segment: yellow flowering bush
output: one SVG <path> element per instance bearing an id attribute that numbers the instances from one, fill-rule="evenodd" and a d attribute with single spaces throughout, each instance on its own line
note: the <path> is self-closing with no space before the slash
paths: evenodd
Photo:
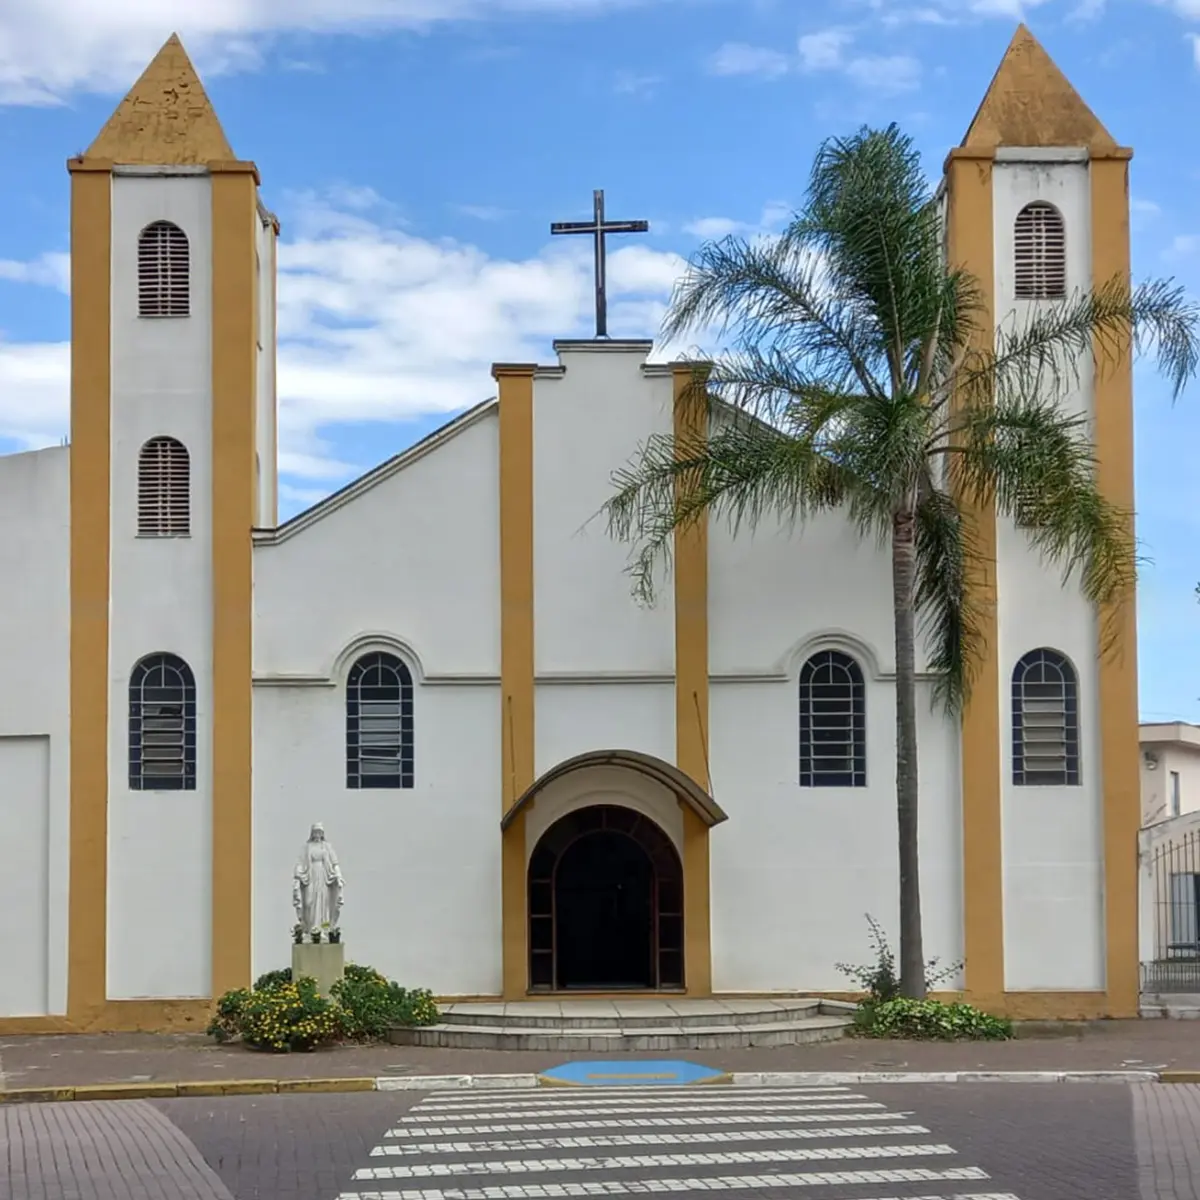
<path id="1" fill-rule="evenodd" d="M 333 986 L 331 1000 L 317 995 L 315 980 L 304 978 L 294 982 L 289 968 L 268 972 L 255 981 L 253 988 L 229 991 L 217 1000 L 207 1033 L 220 1043 L 240 1039 L 248 1046 L 268 1051 L 310 1050 L 340 1039 L 373 1040 L 384 1038 L 389 1027 L 434 1025 L 441 1016 L 431 993 L 424 989 L 404 989 L 371 967 L 347 964 L 343 980 Z"/>
<path id="2" fill-rule="evenodd" d="M 341 1009 L 317 994 L 315 980 L 304 978 L 251 992 L 241 1006 L 239 1022 L 242 1041 L 253 1048 L 276 1052 L 309 1050 L 336 1040 L 342 1033 Z"/>

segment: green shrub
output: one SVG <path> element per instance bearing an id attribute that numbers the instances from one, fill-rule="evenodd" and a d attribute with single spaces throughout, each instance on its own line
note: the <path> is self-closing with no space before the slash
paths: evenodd
<path id="1" fill-rule="evenodd" d="M 236 989 L 226 993 L 217 1000 L 213 1016 L 206 1030 L 207 1035 L 214 1038 L 219 1044 L 233 1040 L 241 1035 L 241 1020 L 245 1007 L 251 996 L 250 989 Z"/>
<path id="2" fill-rule="evenodd" d="M 880 924 L 868 913 L 866 919 L 876 962 L 865 967 L 837 962 L 836 968 L 855 983 L 865 995 L 864 1004 L 877 1005 L 900 997 L 899 978 L 895 957 Z M 925 965 L 925 989 L 930 990 L 958 973 L 961 964 L 939 966 L 939 959 L 933 958 Z"/>
<path id="3" fill-rule="evenodd" d="M 346 966 L 343 980 L 333 987 L 330 1001 L 317 995 L 315 981 L 308 979 L 293 981 L 290 967 L 267 972 L 256 980 L 252 989 L 232 990 L 218 999 L 206 1033 L 222 1044 L 239 1038 L 249 1046 L 272 1051 L 306 1050 L 344 1037 L 365 1040 L 382 1038 L 390 1026 L 427 1026 L 440 1020 L 440 1013 L 428 989 L 404 989 L 370 967 L 352 964 Z"/>
<path id="4" fill-rule="evenodd" d="M 253 990 L 258 991 L 267 990 L 292 982 L 292 969 L 288 967 L 267 972 L 260 976 L 253 984 Z"/>
<path id="5" fill-rule="evenodd" d="M 251 991 L 243 1004 L 239 1015 L 241 1039 L 253 1048 L 277 1052 L 296 1050 L 310 1050 L 338 1039 L 343 1031 L 342 1013 L 336 1005 L 318 995 L 315 980 L 303 978 L 299 980 Z"/>
<path id="6" fill-rule="evenodd" d="M 358 1039 L 377 1039 L 385 1036 L 387 1029 L 394 1026 L 418 1026 L 434 1024 L 439 1020 L 440 1014 L 430 992 L 424 989 L 406 989 L 371 968 L 351 965 L 346 967 L 344 978 L 332 987 L 332 994 L 342 1010 L 346 1036 Z"/>
<path id="7" fill-rule="evenodd" d="M 862 1036 L 878 1038 L 955 1041 L 972 1040 L 1006 1040 L 1012 1037 L 1012 1024 L 1006 1019 L 993 1016 L 965 1003 L 944 1004 L 934 1000 L 916 1000 L 905 998 L 895 998 L 877 1003 L 866 1001 L 860 1005 L 855 1017 L 855 1031 Z"/>

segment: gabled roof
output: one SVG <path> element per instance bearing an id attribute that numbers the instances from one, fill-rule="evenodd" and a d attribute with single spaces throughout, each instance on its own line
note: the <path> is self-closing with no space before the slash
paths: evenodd
<path id="1" fill-rule="evenodd" d="M 393 456 L 350 483 L 273 529 L 255 529 L 253 535 L 256 544 L 272 545 L 288 539 L 332 512 L 389 479 L 407 466 L 425 456 L 497 409 L 497 401 L 494 397 L 469 409 L 406 449 Z"/>
<path id="2" fill-rule="evenodd" d="M 236 158 L 190 59 L 177 35 L 172 34 L 117 108 L 85 154 L 84 159 L 102 159 L 118 164 L 170 166 L 230 162 Z"/>
<path id="3" fill-rule="evenodd" d="M 1085 147 L 1094 152 L 1115 150 L 1117 144 L 1025 24 L 1021 24 L 1013 38 L 961 145 L 969 149 L 993 149 L 999 146 L 1026 147 Z"/>

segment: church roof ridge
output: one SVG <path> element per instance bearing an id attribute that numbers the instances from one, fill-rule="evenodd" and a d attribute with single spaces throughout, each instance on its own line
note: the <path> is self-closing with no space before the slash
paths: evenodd
<path id="1" fill-rule="evenodd" d="M 1029 147 L 1086 147 L 1092 151 L 1109 152 L 1117 149 L 1116 142 L 1025 23 L 1021 22 L 1013 36 L 960 146 L 968 150 L 986 150 L 1004 146 Z"/>
<path id="2" fill-rule="evenodd" d="M 255 545 L 274 545 L 291 538 L 324 517 L 382 483 L 412 463 L 428 454 L 497 408 L 497 397 L 492 397 L 466 410 L 431 432 L 417 442 L 380 463 L 313 505 L 273 528 L 253 530 L 253 537 Z"/>
<path id="3" fill-rule="evenodd" d="M 100 160 L 129 165 L 198 165 L 233 162 L 237 160 L 199 77 L 177 33 L 172 33 L 130 89 L 83 156 L 85 160 Z"/>

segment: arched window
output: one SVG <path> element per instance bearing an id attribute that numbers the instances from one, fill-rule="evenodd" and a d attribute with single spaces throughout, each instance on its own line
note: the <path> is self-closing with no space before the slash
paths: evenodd
<path id="1" fill-rule="evenodd" d="M 148 225 L 140 232 L 138 244 L 138 310 L 140 318 L 187 317 L 189 313 L 189 248 L 187 236 L 176 224 L 160 219 Z"/>
<path id="2" fill-rule="evenodd" d="M 1079 729 L 1076 674 L 1069 660 L 1054 650 L 1042 648 L 1030 652 L 1021 658 L 1014 669 L 1012 682 L 1013 782 L 1018 785 L 1079 785 Z"/>
<path id="3" fill-rule="evenodd" d="M 1016 217 L 1014 233 L 1015 296 L 1020 299 L 1046 299 L 1061 298 L 1066 295 L 1066 254 L 1064 221 L 1058 209 L 1049 203 L 1038 201 L 1025 206 Z"/>
<path id="4" fill-rule="evenodd" d="M 158 436 L 146 442 L 139 453 L 138 472 L 138 506 L 137 529 L 139 536 L 159 537 L 186 536 L 190 531 L 190 464 L 188 451 L 182 443 L 172 437 Z"/>
<path id="5" fill-rule="evenodd" d="M 196 786 L 196 689 L 193 675 L 186 661 L 172 654 L 160 653 L 148 656 L 137 663 L 131 675 L 129 689 L 129 785 L 132 790 L 194 790 Z"/>
<path id="6" fill-rule="evenodd" d="M 414 786 L 414 733 L 412 676 L 406 664 L 392 654 L 372 651 L 360 657 L 351 667 L 347 681 L 346 706 L 346 754 L 347 788 L 410 788 Z"/>
<path id="7" fill-rule="evenodd" d="M 807 660 L 801 669 L 799 682 L 800 720 L 800 787 L 862 787 L 866 786 L 865 691 L 861 668 L 853 658 L 841 652 L 829 650 L 819 652 Z"/>

